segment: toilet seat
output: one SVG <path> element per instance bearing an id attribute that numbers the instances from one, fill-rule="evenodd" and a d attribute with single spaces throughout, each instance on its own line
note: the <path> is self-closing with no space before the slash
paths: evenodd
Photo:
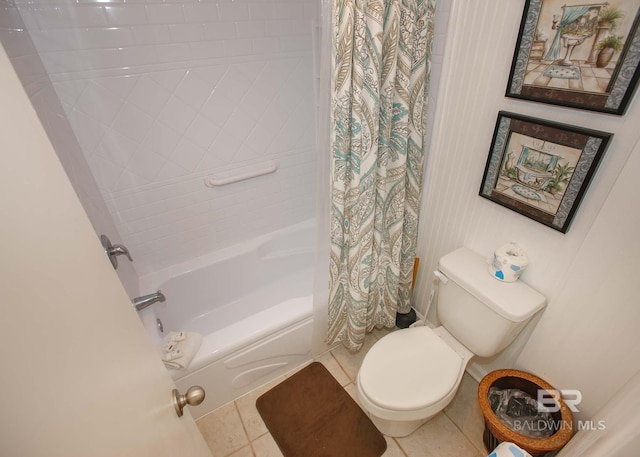
<path id="1" fill-rule="evenodd" d="M 453 390 L 457 388 L 460 373 L 465 369 L 466 361 L 447 344 L 429 327 L 416 327 L 393 332 L 379 340 L 367 353 L 360 368 L 358 379 L 359 388 L 366 396 L 368 400 L 379 408 L 394 411 L 409 411 L 422 410 L 441 401 Z"/>

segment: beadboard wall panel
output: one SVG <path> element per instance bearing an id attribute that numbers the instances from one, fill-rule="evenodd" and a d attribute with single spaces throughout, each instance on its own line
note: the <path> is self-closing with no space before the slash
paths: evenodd
<path id="1" fill-rule="evenodd" d="M 461 246 L 466 246 L 489 258 L 495 249 L 511 241 L 518 242 L 529 255 L 531 262 L 521 279 L 546 295 L 550 306 L 554 306 L 554 299 L 571 273 L 572 262 L 581 249 L 589 249 L 584 244 L 585 237 L 598 217 L 600 209 L 639 137 L 636 126 L 640 124 L 640 108 L 636 102 L 623 117 L 606 115 L 510 99 L 504 96 L 524 3 L 507 0 L 492 2 L 476 2 L 468 0 L 452 0 L 442 72 L 421 207 L 418 255 L 421 259 L 413 301 L 415 307 L 422 313 L 426 310 L 431 292 L 437 287 L 433 273 L 441 256 Z M 591 184 L 568 232 L 563 234 L 483 198 L 478 194 L 497 116 L 500 109 L 614 133 L 613 140 Z M 531 325 L 514 345 L 494 361 L 477 361 L 480 372 L 499 366 L 512 366 L 533 329 Z M 436 323 L 435 307 L 430 310 L 430 318 Z M 619 208 L 622 215 L 627 209 Z"/>

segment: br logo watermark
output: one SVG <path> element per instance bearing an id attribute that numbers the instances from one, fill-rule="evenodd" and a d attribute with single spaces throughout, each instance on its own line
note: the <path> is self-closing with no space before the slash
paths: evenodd
<path id="1" fill-rule="evenodd" d="M 515 420 L 514 425 L 517 431 L 522 431 L 527 430 L 540 433 L 546 430 L 550 433 L 555 433 L 555 431 L 566 428 L 577 427 L 577 430 L 585 430 L 600 431 L 606 428 L 605 420 L 581 420 L 568 422 L 564 419 L 557 420 L 547 415 L 545 420 L 540 417 L 533 420 L 525 421 Z M 580 412 L 578 406 L 583 400 L 582 393 L 578 390 L 572 389 L 552 390 L 537 389 L 537 411 L 541 414 L 550 414 L 560 412 L 561 408 L 560 399 L 574 413 Z"/>
<path id="2" fill-rule="evenodd" d="M 538 409 L 539 412 L 545 412 L 552 413 L 560 411 L 560 399 L 562 399 L 572 412 L 579 412 L 577 405 L 581 403 L 582 399 L 581 391 L 573 389 L 551 390 L 538 389 L 537 393 Z"/>

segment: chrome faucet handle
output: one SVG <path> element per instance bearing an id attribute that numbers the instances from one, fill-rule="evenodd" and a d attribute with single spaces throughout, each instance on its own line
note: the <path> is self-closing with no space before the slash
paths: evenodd
<path id="1" fill-rule="evenodd" d="M 117 245 L 112 245 L 112 247 L 109 253 L 112 255 L 116 256 L 121 255 L 126 255 L 129 260 L 130 261 L 134 261 L 133 260 L 128 250 L 124 245 L 116 244 Z"/>
<path id="2" fill-rule="evenodd" d="M 118 265 L 117 256 L 122 255 L 126 255 L 130 261 L 134 261 L 133 260 L 127 248 L 123 245 L 117 244 L 114 246 L 106 235 L 101 235 L 100 238 L 101 243 L 114 269 L 117 269 Z"/>

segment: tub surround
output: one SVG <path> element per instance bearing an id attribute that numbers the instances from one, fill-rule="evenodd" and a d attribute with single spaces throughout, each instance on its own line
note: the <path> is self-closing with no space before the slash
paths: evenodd
<path id="1" fill-rule="evenodd" d="M 291 227 L 268 234 L 144 277 L 143 288 L 160 289 L 166 297 L 166 302 L 157 303 L 139 312 L 150 338 L 158 345 L 166 334 L 172 331 L 196 332 L 202 336 L 201 346 L 186 370 L 168 369 L 181 392 L 193 385 L 201 385 L 207 393 L 205 402 L 191 409 L 193 416 L 197 418 L 311 359 L 312 333 L 313 246 L 315 220 L 309 220 Z"/>
<path id="2" fill-rule="evenodd" d="M 0 0 L 0 40 L 47 134 L 49 140 L 53 146 L 77 195 L 97 234 L 109 234 L 117 244 L 121 241 L 112 215 L 109 211 L 89 167 L 53 85 L 29 34 L 15 2 Z M 131 264 L 126 263 L 116 272 L 130 297 L 138 295 L 138 275 Z"/>
<path id="3" fill-rule="evenodd" d="M 111 238 L 128 246 L 135 260 L 132 266 L 140 276 L 240 241 L 313 217 L 315 165 L 315 73 L 314 39 L 318 30 L 314 25 L 319 13 L 319 3 L 313 0 L 252 2 L 248 0 L 202 3 L 179 0 L 167 3 L 79 3 L 17 0 L 15 9 L 22 19 L 51 81 L 82 152 L 117 229 L 108 233 Z M 282 165 L 276 174 L 216 189 L 206 188 L 205 177 L 261 165 L 275 159 Z"/>

